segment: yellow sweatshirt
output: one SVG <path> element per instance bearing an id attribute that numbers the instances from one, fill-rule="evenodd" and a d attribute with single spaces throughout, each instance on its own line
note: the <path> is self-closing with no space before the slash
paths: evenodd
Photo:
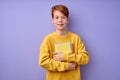
<path id="1" fill-rule="evenodd" d="M 80 73 L 80 66 L 78 65 L 83 65 L 88 63 L 89 59 L 89 55 L 88 55 L 84 45 L 80 38 L 77 34 L 70 32 L 68 32 L 66 36 L 61 36 L 59 35 L 55 32 L 52 33 L 46 36 L 43 42 L 40 47 L 40 51 L 39 64 L 44 68 L 47 70 L 46 76 L 46 80 L 81 80 Z M 51 53 L 55 52 L 55 44 L 58 43 L 63 43 L 65 42 L 69 42 L 73 44 L 73 52 L 71 53 L 63 53 L 63 61 L 59 62 L 61 61 L 56 61 L 52 58 L 53 56 L 53 54 Z M 74 70 L 69 70 L 69 64 L 70 62 L 74 62 L 78 64 L 77 68 Z"/>

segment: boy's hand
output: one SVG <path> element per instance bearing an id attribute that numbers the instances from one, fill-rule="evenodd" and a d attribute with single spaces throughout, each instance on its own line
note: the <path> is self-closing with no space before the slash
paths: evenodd
<path id="1" fill-rule="evenodd" d="M 62 61 L 63 60 L 62 55 L 64 53 L 58 52 L 53 52 L 53 59 L 57 61 Z"/>
<path id="2" fill-rule="evenodd" d="M 57 61 L 62 61 L 63 60 L 62 55 L 64 53 L 58 52 L 53 52 L 53 59 Z M 75 67 L 79 66 L 77 64 L 73 62 L 74 63 L 69 63 L 69 70 L 73 70 L 77 68 Z"/>
<path id="3" fill-rule="evenodd" d="M 76 69 L 77 65 L 76 63 L 69 63 L 69 70 L 73 70 Z"/>

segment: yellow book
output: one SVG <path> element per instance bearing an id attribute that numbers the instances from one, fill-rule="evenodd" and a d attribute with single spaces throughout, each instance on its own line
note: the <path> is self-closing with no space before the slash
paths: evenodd
<path id="1" fill-rule="evenodd" d="M 72 53 L 72 49 L 73 51 L 72 47 L 72 43 L 68 42 L 64 42 L 66 43 L 59 43 L 55 44 L 55 52 L 61 52 L 68 53 Z"/>

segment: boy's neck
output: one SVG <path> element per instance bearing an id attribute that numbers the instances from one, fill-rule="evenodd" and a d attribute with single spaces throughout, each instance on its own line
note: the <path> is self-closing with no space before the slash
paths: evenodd
<path id="1" fill-rule="evenodd" d="M 68 31 L 66 30 L 56 30 L 56 33 L 61 36 L 66 36 Z"/>

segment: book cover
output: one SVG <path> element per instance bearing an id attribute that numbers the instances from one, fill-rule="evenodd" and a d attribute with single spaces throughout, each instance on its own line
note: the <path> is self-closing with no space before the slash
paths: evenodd
<path id="1" fill-rule="evenodd" d="M 73 49 L 72 48 L 72 43 L 68 42 L 64 42 L 66 43 L 59 43 L 55 44 L 55 52 L 61 52 L 68 53 L 72 53 Z"/>

